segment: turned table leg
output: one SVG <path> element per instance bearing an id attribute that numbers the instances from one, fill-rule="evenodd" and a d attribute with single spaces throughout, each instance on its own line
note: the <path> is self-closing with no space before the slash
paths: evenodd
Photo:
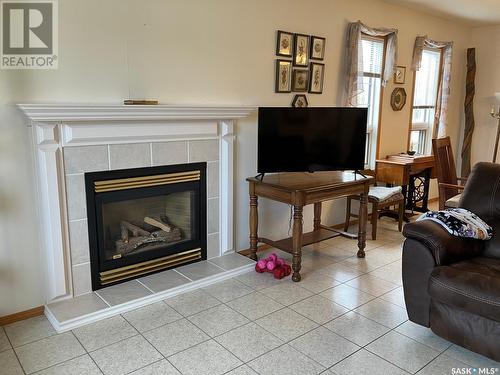
<path id="1" fill-rule="evenodd" d="M 358 241 L 358 247 L 357 258 L 364 258 L 365 256 L 366 236 L 367 214 L 367 193 L 365 192 L 360 195 L 359 218 Z"/>
<path id="2" fill-rule="evenodd" d="M 293 254 L 292 267 L 293 271 L 292 280 L 295 282 L 299 282 L 301 279 L 300 271 L 301 267 L 301 258 L 302 238 L 302 234 L 303 230 L 302 225 L 303 214 L 302 216 L 303 206 L 294 206 L 293 221 L 293 241 Z"/>
<path id="3" fill-rule="evenodd" d="M 320 229 L 321 224 L 321 220 L 322 204 L 321 202 L 317 202 L 319 203 L 314 203 L 314 213 L 313 226 L 314 230 L 316 230 Z"/>
<path id="4" fill-rule="evenodd" d="M 257 251 L 258 237 L 258 199 L 257 195 L 250 193 L 250 212 L 249 217 L 250 237 L 249 235 L 250 243 L 250 258 L 257 261 L 257 257 L 256 253 Z"/>

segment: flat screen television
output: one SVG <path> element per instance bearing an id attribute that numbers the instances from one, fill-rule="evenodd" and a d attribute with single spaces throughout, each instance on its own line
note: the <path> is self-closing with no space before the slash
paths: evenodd
<path id="1" fill-rule="evenodd" d="M 360 170 L 364 169 L 367 123 L 367 108 L 331 107 L 294 108 L 284 107 L 260 107 L 258 111 L 258 173 L 287 172 L 306 172 L 340 170 Z"/>

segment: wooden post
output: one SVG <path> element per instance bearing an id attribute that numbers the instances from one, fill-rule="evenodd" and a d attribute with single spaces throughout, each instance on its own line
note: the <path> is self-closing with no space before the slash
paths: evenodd
<path id="1" fill-rule="evenodd" d="M 321 221 L 321 219 L 322 203 L 320 202 L 316 203 L 314 203 L 314 213 L 313 226 L 314 230 L 316 230 L 320 229 Z"/>
<path id="2" fill-rule="evenodd" d="M 466 94 L 464 104 L 465 115 L 464 138 L 461 153 L 462 158 L 461 169 L 461 178 L 467 178 L 471 170 L 471 150 L 472 138 L 475 125 L 473 107 L 473 103 L 475 92 L 475 77 L 476 71 L 475 52 L 475 48 L 467 48 L 467 64 L 466 87 Z"/>
<path id="3" fill-rule="evenodd" d="M 302 237 L 302 232 L 303 230 L 302 225 L 303 213 L 302 215 L 303 207 L 304 206 L 294 205 L 293 222 L 293 252 L 292 267 L 293 271 L 292 280 L 295 282 L 299 282 L 301 279 L 300 271 L 301 267 L 301 259 Z"/>
<path id="4" fill-rule="evenodd" d="M 250 258 L 257 261 L 257 257 L 256 253 L 257 251 L 258 237 L 258 198 L 255 194 L 255 184 L 251 182 L 249 186 L 250 198 L 250 211 L 249 215 L 250 239 Z"/>
<path id="5" fill-rule="evenodd" d="M 366 236 L 367 212 L 367 198 L 369 186 L 370 185 L 366 184 L 364 192 L 360 196 L 359 218 L 358 239 L 358 247 L 357 258 L 364 258 L 365 256 Z"/>

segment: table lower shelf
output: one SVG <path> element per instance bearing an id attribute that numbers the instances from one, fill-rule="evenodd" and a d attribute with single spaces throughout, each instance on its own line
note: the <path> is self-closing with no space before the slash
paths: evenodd
<path id="1" fill-rule="evenodd" d="M 343 235 L 341 231 L 337 231 L 326 229 L 321 228 L 307 233 L 303 233 L 302 238 L 302 247 L 322 241 Z M 293 252 L 293 237 L 291 237 L 276 241 L 271 240 L 266 238 L 260 237 L 258 240 L 259 242 L 267 244 L 278 249 L 286 252 L 292 254 Z"/>

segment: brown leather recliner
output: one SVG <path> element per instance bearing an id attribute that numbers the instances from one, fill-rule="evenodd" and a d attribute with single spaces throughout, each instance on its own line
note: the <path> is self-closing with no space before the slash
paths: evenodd
<path id="1" fill-rule="evenodd" d="M 409 320 L 430 328 L 434 333 L 456 344 L 500 362 L 500 165 L 491 163 L 478 163 L 474 167 L 469 177 L 458 206 L 472 211 L 494 228 L 493 238 L 488 241 L 469 239 L 453 236 L 438 224 L 427 220 L 409 224 L 404 227 L 403 233 L 406 238 L 403 248 L 402 270 L 404 293 Z"/>

